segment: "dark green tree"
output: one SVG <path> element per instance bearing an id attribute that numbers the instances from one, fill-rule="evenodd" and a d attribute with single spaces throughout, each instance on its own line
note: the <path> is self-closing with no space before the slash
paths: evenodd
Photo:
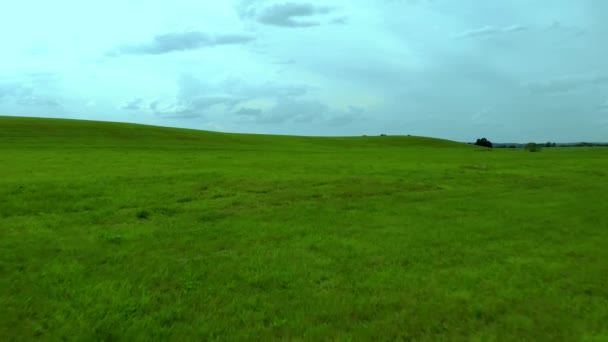
<path id="1" fill-rule="evenodd" d="M 477 139 L 475 145 L 480 146 L 491 148 L 493 147 L 493 144 L 488 140 L 484 137 L 485 138 Z"/>

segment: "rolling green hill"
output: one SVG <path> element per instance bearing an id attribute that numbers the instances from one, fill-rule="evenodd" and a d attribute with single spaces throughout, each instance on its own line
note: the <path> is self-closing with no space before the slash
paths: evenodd
<path id="1" fill-rule="evenodd" d="M 447 140 L 421 137 L 402 136 L 346 137 L 316 137 L 226 133 L 123 123 L 61 119 L 15 117 L 0 116 L 0 139 L 11 142 L 58 145 L 112 146 L 146 148 L 170 148 L 227 149 L 248 147 L 253 148 L 262 147 L 276 149 L 294 148 L 299 149 L 306 149 L 312 146 L 319 148 L 359 148 L 396 145 L 403 147 L 411 146 L 434 147 L 464 147 L 464 144 Z"/>
<path id="2" fill-rule="evenodd" d="M 44 340 L 277 340 L 529 340 L 600 341 L 608 338 L 608 200 L 608 148 L 551 148 L 535 154 L 516 149 L 492 150 L 445 140 L 409 136 L 367 137 L 304 137 L 221 133 L 130 124 L 72 120 L 0 117 L 0 335 L 3 341 Z"/>

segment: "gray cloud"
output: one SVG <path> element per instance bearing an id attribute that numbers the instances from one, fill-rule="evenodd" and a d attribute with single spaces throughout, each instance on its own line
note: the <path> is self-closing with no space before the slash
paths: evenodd
<path id="1" fill-rule="evenodd" d="M 337 24 L 341 25 L 344 24 L 348 24 L 348 18 L 343 16 L 342 17 L 338 17 L 331 20 L 330 22 L 333 24 Z"/>
<path id="2" fill-rule="evenodd" d="M 276 99 L 275 105 L 266 110 L 256 108 L 244 107 L 232 113 L 239 116 L 242 122 L 246 122 L 260 124 L 274 124 L 293 123 L 304 124 L 321 123 L 327 125 L 338 126 L 345 125 L 359 119 L 363 118 L 364 112 L 361 108 L 351 107 L 346 110 L 340 110 L 332 109 L 322 102 L 311 100 L 292 98 L 283 98 L 281 97 Z"/>
<path id="3" fill-rule="evenodd" d="M 157 100 L 151 103 L 149 106 L 157 116 L 168 118 L 200 118 L 207 117 L 214 106 L 224 106 L 229 111 L 245 99 L 242 99 L 229 96 L 208 96 L 202 95 L 190 98 L 179 95 L 176 101 L 164 106 Z"/>
<path id="4" fill-rule="evenodd" d="M 17 100 L 17 104 L 24 106 L 51 107 L 55 107 L 60 105 L 57 101 L 53 99 L 48 97 L 28 96 L 22 96 L 24 97 L 19 97 Z"/>
<path id="5" fill-rule="evenodd" d="M 224 89 L 218 86 L 214 86 L 203 82 L 197 78 L 189 75 L 182 75 L 178 80 L 178 84 L 179 90 L 175 100 L 164 106 L 160 100 L 153 101 L 148 106 L 156 115 L 162 117 L 185 118 L 196 118 L 208 116 L 211 107 L 221 105 L 230 111 L 239 103 L 244 101 L 248 98 L 241 95 L 237 92 Z"/>
<path id="6" fill-rule="evenodd" d="M 8 99 L 20 106 L 31 107 L 56 107 L 61 105 L 52 95 L 47 93 L 54 88 L 56 84 L 61 78 L 58 74 L 51 72 L 41 72 L 34 71 L 16 74 L 15 76 L 0 76 L 0 100 Z"/>
<path id="7" fill-rule="evenodd" d="M 548 28 L 548 30 L 559 31 L 564 33 L 569 34 L 574 37 L 583 35 L 587 33 L 586 29 L 581 27 L 568 25 L 564 24 L 559 21 L 554 21 Z"/>
<path id="8" fill-rule="evenodd" d="M 186 31 L 184 32 L 178 32 L 159 34 L 155 36 L 151 42 L 123 45 L 116 48 L 107 53 L 108 56 L 133 55 L 156 55 L 165 54 L 173 52 L 195 50 L 203 48 L 225 45 L 244 44 L 256 40 L 253 36 L 242 34 L 226 34 L 212 35 L 198 31 Z"/>
<path id="9" fill-rule="evenodd" d="M 336 111 L 331 113 L 326 119 L 328 124 L 334 126 L 341 126 L 349 124 L 354 122 L 363 120 L 367 119 L 365 116 L 365 112 L 362 108 L 351 106 L 347 110 L 341 111 Z"/>
<path id="10" fill-rule="evenodd" d="M 10 83 L 6 82 L 8 83 L 0 83 L 0 100 L 6 97 L 10 97 L 16 94 L 19 90 L 20 85 L 14 83 Z"/>
<path id="11" fill-rule="evenodd" d="M 222 91 L 239 97 L 246 98 L 282 97 L 296 97 L 305 95 L 315 89 L 310 86 L 298 84 L 279 84 L 271 82 L 268 82 L 260 84 L 252 84 L 238 78 L 228 78 L 223 81 L 218 83 L 217 86 Z"/>
<path id="12" fill-rule="evenodd" d="M 296 63 L 295 60 L 290 58 L 290 59 L 285 60 L 283 61 L 279 61 L 273 62 L 273 64 L 280 65 L 291 65 Z"/>
<path id="13" fill-rule="evenodd" d="M 242 19 L 252 19 L 259 23 L 275 26 L 296 28 L 297 27 L 306 27 L 317 26 L 322 23 L 316 19 L 318 16 L 328 14 L 335 9 L 327 6 L 318 6 L 308 3 L 299 3 L 291 2 L 279 3 L 263 6 L 261 1 L 250 0 L 240 1 L 237 7 L 237 11 Z M 338 18 L 333 21 L 339 19 L 344 22 L 345 18 Z"/>
<path id="14" fill-rule="evenodd" d="M 329 112 L 328 106 L 316 101 L 287 98 L 279 97 L 274 105 L 271 109 L 264 111 L 262 115 L 256 118 L 256 123 L 282 123 L 288 121 L 293 121 L 299 123 L 309 123 L 320 119 Z"/>
<path id="15" fill-rule="evenodd" d="M 144 105 L 144 100 L 141 98 L 136 98 L 127 102 L 121 106 L 121 109 L 135 111 L 143 109 Z"/>
<path id="16" fill-rule="evenodd" d="M 243 107 L 233 113 L 238 116 L 253 117 L 260 117 L 263 115 L 263 111 L 261 109 L 255 108 L 247 108 Z"/>
<path id="17" fill-rule="evenodd" d="M 518 32 L 525 31 L 529 28 L 523 26 L 515 25 L 504 27 L 489 26 L 485 26 L 480 28 L 472 29 L 453 35 L 453 38 L 458 39 L 463 39 L 477 37 L 483 37 Z"/>
<path id="18" fill-rule="evenodd" d="M 276 4 L 266 8 L 265 10 L 261 12 L 257 18 L 258 21 L 265 24 L 272 25 L 290 27 L 303 27 L 319 25 L 319 23 L 315 21 L 301 21 L 302 18 L 311 17 L 320 14 L 326 14 L 331 10 L 326 7 L 317 7 L 310 4 L 288 3 L 284 3 L 282 4 Z"/>
<path id="19" fill-rule="evenodd" d="M 586 74 L 584 75 L 573 75 L 565 76 L 544 80 L 534 81 L 526 83 L 525 86 L 531 91 L 535 93 L 554 95 L 576 91 L 582 90 L 587 87 L 592 86 L 600 86 L 608 84 L 608 74 L 602 75 L 603 74 L 591 75 Z"/>
<path id="20" fill-rule="evenodd" d="M 304 85 L 286 85 L 269 82 L 261 84 L 253 84 L 238 78 L 227 78 L 220 82 L 214 83 L 206 83 L 191 75 L 183 75 L 178 80 L 179 90 L 175 100 L 168 103 L 157 100 L 147 103 L 138 97 L 122 106 L 126 109 L 148 109 L 158 116 L 165 118 L 207 118 L 213 110 L 213 106 L 221 106 L 221 112 L 231 115 L 236 121 L 259 124 L 278 124 L 287 122 L 300 123 L 322 122 L 331 125 L 343 125 L 362 115 L 364 111 L 353 107 L 345 111 L 333 110 L 323 103 L 318 101 L 303 98 L 311 92 L 314 88 Z M 245 103 L 256 100 L 274 103 L 267 109 L 256 108 Z"/>

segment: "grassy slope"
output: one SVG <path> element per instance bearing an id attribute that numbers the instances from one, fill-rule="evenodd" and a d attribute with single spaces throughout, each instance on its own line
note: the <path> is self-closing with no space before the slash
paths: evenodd
<path id="1" fill-rule="evenodd" d="M 113 340 L 151 339 L 196 340 L 215 337 L 223 339 L 369 339 L 574 340 L 608 337 L 608 203 L 608 148 L 553 148 L 536 154 L 510 149 L 488 151 L 460 143 L 417 137 L 377 137 L 321 138 L 228 134 L 124 124 L 64 120 L 0 117 L 0 326 L 3 340 L 27 340 L 32 337 Z"/>

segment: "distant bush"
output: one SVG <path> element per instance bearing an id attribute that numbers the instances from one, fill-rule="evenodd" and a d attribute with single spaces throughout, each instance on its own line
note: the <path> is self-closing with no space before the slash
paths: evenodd
<path id="1" fill-rule="evenodd" d="M 380 136 L 387 136 L 387 134 L 380 134 Z"/>
<path id="2" fill-rule="evenodd" d="M 485 138 L 480 138 L 482 139 L 477 139 L 475 145 L 480 146 L 491 148 L 493 147 L 493 145 L 490 141 Z"/>
<path id="3" fill-rule="evenodd" d="M 541 151 L 541 147 L 540 145 L 533 142 L 529 142 L 525 147 L 525 150 L 531 152 L 539 152 Z"/>

